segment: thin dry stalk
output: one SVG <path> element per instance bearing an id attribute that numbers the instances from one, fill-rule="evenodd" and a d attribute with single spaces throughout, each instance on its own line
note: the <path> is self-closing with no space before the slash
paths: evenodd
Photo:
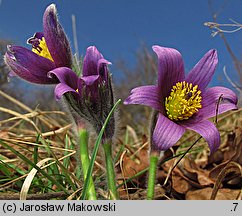
<path id="1" fill-rule="evenodd" d="M 32 182 L 34 178 L 38 171 L 37 169 L 33 168 L 29 173 L 26 178 L 22 186 L 20 193 L 20 200 L 26 200 L 28 192 L 30 188 Z M 46 162 L 54 160 L 53 158 L 46 158 L 42 160 L 37 163 L 36 166 L 38 166 L 40 169 Z"/>

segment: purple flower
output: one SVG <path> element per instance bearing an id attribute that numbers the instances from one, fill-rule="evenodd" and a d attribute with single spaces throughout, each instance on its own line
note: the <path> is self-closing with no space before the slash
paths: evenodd
<path id="1" fill-rule="evenodd" d="M 55 95 L 57 100 L 61 99 L 64 94 L 66 101 L 69 105 L 73 112 L 77 114 L 81 118 L 89 122 L 93 126 L 97 133 L 99 133 L 104 122 L 113 106 L 113 94 L 111 82 L 111 77 L 108 71 L 107 65 L 111 63 L 105 59 L 95 46 L 87 47 L 87 51 L 83 61 L 83 65 L 82 76 L 78 77 L 72 70 L 66 67 L 58 68 L 54 70 L 49 72 L 49 76 L 56 76 L 60 83 L 56 85 L 55 91 Z M 112 117 L 107 128 L 105 137 L 110 138 L 114 135 L 114 118 Z"/>
<path id="2" fill-rule="evenodd" d="M 41 84 L 51 84 L 60 82 L 55 78 L 51 78 L 47 76 L 48 72 L 61 67 L 66 67 L 70 68 L 72 64 L 72 59 L 70 45 L 65 33 L 62 27 L 58 21 L 56 8 L 54 4 L 52 4 L 46 8 L 43 18 L 43 32 L 37 32 L 33 37 L 28 40 L 28 43 L 32 45 L 32 50 L 29 50 L 23 47 L 14 45 L 9 45 L 8 50 L 4 57 L 6 63 L 11 69 L 13 74 L 18 76 L 30 82 Z"/>
<path id="3" fill-rule="evenodd" d="M 215 125 L 207 119 L 214 116 L 218 105 L 218 115 L 229 110 L 236 109 L 237 97 L 235 93 L 229 89 L 220 86 L 209 88 L 207 86 L 211 80 L 218 62 L 216 49 L 208 51 L 189 73 L 185 76 L 183 60 L 181 54 L 175 49 L 157 46 L 153 46 L 154 51 L 158 57 L 158 76 L 157 85 L 142 86 L 133 89 L 129 97 L 125 100 L 124 104 L 140 104 L 152 107 L 157 113 L 155 120 L 152 137 L 153 147 L 159 150 L 167 150 L 177 142 L 182 136 L 186 129 L 192 130 L 200 134 L 207 142 L 211 152 L 216 151 L 220 144 L 220 135 Z M 219 103 L 220 96 L 222 96 L 222 101 Z"/>

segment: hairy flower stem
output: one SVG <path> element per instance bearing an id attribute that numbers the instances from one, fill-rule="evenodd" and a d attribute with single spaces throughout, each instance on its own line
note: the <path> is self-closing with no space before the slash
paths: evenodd
<path id="1" fill-rule="evenodd" d="M 149 174 L 148 180 L 147 195 L 147 200 L 153 200 L 154 198 L 154 192 L 156 177 L 157 164 L 159 159 L 159 155 L 158 152 L 154 151 L 152 151 L 150 155 L 150 159 Z"/>
<path id="2" fill-rule="evenodd" d="M 115 200 L 119 199 L 119 195 L 117 191 L 115 175 L 113 159 L 112 158 L 112 144 L 109 142 L 105 142 L 103 145 L 104 150 L 105 154 L 106 169 L 107 175 L 108 186 L 111 196 L 111 198 Z"/>
<path id="3" fill-rule="evenodd" d="M 86 179 L 88 170 L 90 163 L 89 155 L 88 150 L 88 133 L 86 129 L 80 129 L 79 132 L 80 150 L 80 155 L 82 167 L 84 178 L 84 182 Z M 88 200 L 97 200 L 96 193 L 92 177 L 91 176 L 89 183 L 87 195 Z"/>

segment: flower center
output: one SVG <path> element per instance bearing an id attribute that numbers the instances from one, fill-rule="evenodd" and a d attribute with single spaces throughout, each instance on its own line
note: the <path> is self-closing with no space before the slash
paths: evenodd
<path id="1" fill-rule="evenodd" d="M 42 32 L 36 32 L 33 37 L 29 38 L 27 42 L 28 44 L 32 45 L 32 52 L 36 53 L 38 55 L 48 59 L 52 61 L 54 61 L 48 49 L 44 36 Z"/>
<path id="2" fill-rule="evenodd" d="M 188 119 L 202 107 L 201 103 L 202 99 L 201 92 L 202 91 L 198 90 L 198 85 L 193 86 L 192 83 L 188 83 L 184 81 L 183 82 L 179 82 L 174 86 L 173 86 L 170 94 L 165 100 L 165 104 L 166 112 L 168 116 L 171 120 L 177 121 L 181 120 Z"/>
<path id="3" fill-rule="evenodd" d="M 33 46 L 32 48 L 32 52 L 33 52 L 39 55 L 52 61 L 54 61 L 49 51 L 44 37 L 40 38 L 42 39 L 38 39 L 38 46 Z"/>

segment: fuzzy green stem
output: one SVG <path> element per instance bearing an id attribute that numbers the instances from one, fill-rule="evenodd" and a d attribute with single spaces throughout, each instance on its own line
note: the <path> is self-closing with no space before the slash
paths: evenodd
<path id="1" fill-rule="evenodd" d="M 156 177 L 156 173 L 157 165 L 159 158 L 157 155 L 152 155 L 151 153 L 150 158 L 149 175 L 148 179 L 147 196 L 147 200 L 153 200 L 154 198 L 154 192 Z"/>
<path id="2" fill-rule="evenodd" d="M 109 142 L 107 142 L 103 144 L 103 146 L 105 154 L 106 169 L 107 175 L 108 186 L 111 196 L 111 198 L 116 200 L 119 199 L 119 195 L 117 191 L 115 175 L 114 167 L 114 163 L 112 157 L 112 144 Z"/>
<path id="3" fill-rule="evenodd" d="M 89 155 L 88 150 L 88 133 L 86 129 L 80 129 L 79 132 L 80 150 L 80 155 L 82 167 L 84 177 L 84 181 L 86 181 L 87 174 L 90 163 Z M 92 177 L 91 176 L 87 192 L 87 196 L 88 200 L 97 200 L 96 193 Z"/>

